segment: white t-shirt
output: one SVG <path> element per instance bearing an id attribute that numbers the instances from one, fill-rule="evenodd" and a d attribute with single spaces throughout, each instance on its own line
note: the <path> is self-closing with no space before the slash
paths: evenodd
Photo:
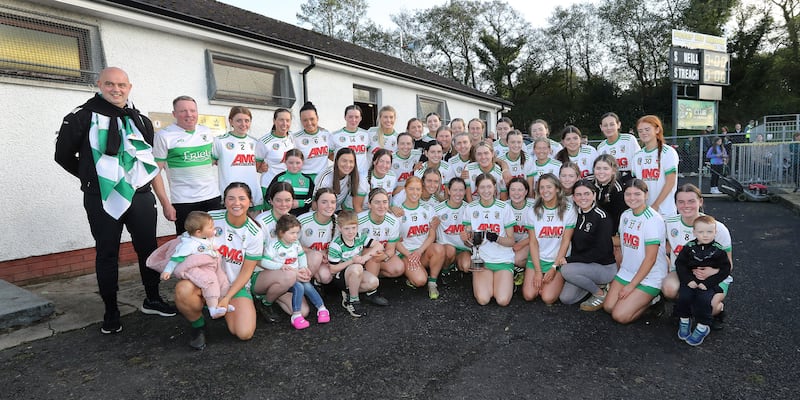
<path id="1" fill-rule="evenodd" d="M 202 125 L 197 125 L 193 133 L 187 132 L 175 124 L 156 132 L 153 149 L 153 154 L 155 161 L 165 163 L 171 202 L 179 204 L 184 203 L 194 203 L 212 199 L 220 195 L 217 174 L 213 166 L 212 152 L 213 136 L 208 128 Z"/>
<path id="2" fill-rule="evenodd" d="M 330 132 L 319 127 L 316 133 L 309 133 L 302 129 L 292 135 L 294 138 L 294 147 L 301 151 L 304 157 L 304 161 L 301 173 L 309 174 L 315 176 L 321 172 L 332 163 L 328 158 L 329 148 Z"/>
<path id="3" fill-rule="evenodd" d="M 394 131 L 390 135 L 383 134 L 379 132 L 380 127 L 372 127 L 368 130 L 369 136 L 369 143 L 368 147 L 370 156 L 375 153 L 378 149 L 383 148 L 389 150 L 394 154 L 397 150 L 397 142 L 398 132 Z M 381 146 L 379 135 L 383 135 L 384 142 Z"/>
<path id="4" fill-rule="evenodd" d="M 672 216 L 665 218 L 666 232 L 666 238 L 671 248 L 670 265 L 670 271 L 675 271 L 676 268 L 674 263 L 677 256 L 688 241 L 695 239 L 692 226 L 689 226 L 684 223 L 680 214 L 677 214 Z M 723 223 L 716 221 L 716 230 L 715 241 L 719 243 L 727 253 L 732 251 L 732 239 L 729 230 Z"/>
<path id="5" fill-rule="evenodd" d="M 484 173 L 477 162 L 474 162 L 467 164 L 466 168 L 469 174 L 469 178 L 466 182 L 467 189 L 471 192 L 473 197 L 478 196 L 477 185 L 475 184 L 475 180 L 479 175 Z M 495 164 L 494 163 L 489 173 L 496 179 L 496 194 L 498 198 L 502 192 L 506 192 L 506 188 L 505 183 L 502 177 L 502 171 L 500 167 Z"/>
<path id="6" fill-rule="evenodd" d="M 271 132 L 260 138 L 256 147 L 256 158 L 264 161 L 268 166 L 268 172 L 262 173 L 260 183 L 262 187 L 268 187 L 276 175 L 286 171 L 285 160 L 285 152 L 294 148 L 294 142 L 291 134 L 289 133 L 284 137 L 277 137 Z"/>
<path id="7" fill-rule="evenodd" d="M 586 145 L 581 145 L 579 152 L 574 156 L 569 154 L 570 161 L 574 163 L 579 167 L 581 172 L 580 177 L 581 178 L 585 177 L 593 173 L 593 164 L 598 154 L 596 149 L 590 146 Z"/>
<path id="8" fill-rule="evenodd" d="M 528 228 L 527 228 L 524 220 L 524 216 L 526 209 L 532 209 L 535 203 L 534 199 L 526 198 L 525 200 L 525 204 L 522 209 L 518 209 L 512 205 L 512 200 L 506 200 L 507 204 L 511 207 L 515 218 L 516 224 L 514 227 L 514 233 L 515 243 L 525 239 L 529 236 Z"/>
<path id="9" fill-rule="evenodd" d="M 553 159 L 548 159 L 546 163 L 540 166 L 537 161 L 533 160 L 534 178 L 534 184 L 537 184 L 542 175 L 549 173 L 555 175 L 557 179 L 559 176 L 560 168 L 562 164 L 558 161 Z"/>
<path id="10" fill-rule="evenodd" d="M 527 154 L 524 166 L 521 163 L 521 155 L 517 156 L 516 160 L 511 160 L 508 153 L 506 153 L 499 157 L 499 159 L 505 161 L 509 167 L 509 171 L 513 177 L 520 177 L 527 180 L 529 177 L 533 177 L 535 172 L 534 167 L 535 161 L 530 158 Z M 508 182 L 505 183 L 507 188 Z"/>
<path id="11" fill-rule="evenodd" d="M 551 159 L 564 147 L 560 143 L 549 138 L 548 139 L 551 149 L 550 154 Z M 534 155 L 534 147 L 535 141 L 530 143 L 526 147 L 528 154 Z"/>
<path id="12" fill-rule="evenodd" d="M 439 218 L 440 223 L 437 229 L 437 238 L 436 243 L 451 245 L 458 250 L 469 250 L 461 238 L 460 234 L 464 231 L 464 225 L 462 222 L 462 218 L 467 202 L 462 202 L 461 206 L 457 208 L 453 208 L 445 201 L 438 203 L 434 208 L 434 213 Z"/>
<path id="13" fill-rule="evenodd" d="M 226 217 L 226 210 L 218 210 L 209 212 L 212 217 L 215 227 L 214 243 L 217 250 L 223 258 L 223 267 L 229 282 L 234 282 L 241 270 L 244 260 L 260 261 L 262 257 L 264 246 L 264 240 L 262 235 L 262 231 L 256 223 L 248 218 L 246 222 L 242 226 L 238 227 L 233 226 L 228 223 Z M 251 284 L 248 279 L 247 288 Z"/>
<path id="14" fill-rule="evenodd" d="M 507 145 L 503 145 L 500 140 L 496 140 L 493 145 L 494 149 L 495 157 L 499 158 L 505 155 L 509 150 L 508 146 Z M 525 150 L 523 147 L 523 151 Z"/>
<path id="15" fill-rule="evenodd" d="M 276 226 L 277 220 L 281 217 L 276 217 L 273 213 L 274 210 L 268 210 L 259 214 L 255 217 L 255 221 L 258 222 L 261 227 L 262 232 L 264 240 L 264 246 L 265 248 L 273 243 L 278 240 L 276 230 Z"/>
<path id="16" fill-rule="evenodd" d="M 622 262 L 617 276 L 626 281 L 630 282 L 638 271 L 646 255 L 645 245 L 659 245 L 656 260 L 650 271 L 640 284 L 654 288 L 660 289 L 663 281 L 667 274 L 669 266 L 666 256 L 666 244 L 664 221 L 660 214 L 648 206 L 641 214 L 635 215 L 631 209 L 626 210 L 621 217 L 619 228 L 619 233 L 622 250 Z"/>
<path id="17" fill-rule="evenodd" d="M 340 191 L 337 195 L 337 210 L 353 210 L 353 197 L 350 188 L 350 176 L 345 176 L 340 181 Z M 334 180 L 333 165 L 332 167 L 327 168 L 321 173 L 317 175 L 315 183 L 315 191 L 321 188 L 333 188 L 333 178 Z M 357 191 L 357 195 L 366 196 L 369 188 L 366 179 L 366 174 L 364 175 L 360 175 L 359 184 Z"/>
<path id="18" fill-rule="evenodd" d="M 334 154 L 335 161 L 335 155 L 340 148 L 348 147 L 354 151 L 356 155 L 356 165 L 361 176 L 366 176 L 371 162 L 371 153 L 368 152 L 369 140 L 369 133 L 359 127 L 355 132 L 346 131 L 345 127 L 331 134 L 329 144 L 329 152 Z"/>
<path id="19" fill-rule="evenodd" d="M 648 185 L 647 204 L 651 206 L 659 194 L 666 184 L 666 175 L 678 173 L 678 168 L 679 158 L 677 152 L 668 144 L 663 145 L 660 160 L 660 169 L 658 161 L 656 148 L 650 151 L 643 149 L 636 153 L 632 167 L 632 173 L 634 177 L 641 179 Z M 677 182 L 670 189 L 669 193 L 659 207 L 659 213 L 663 216 L 670 216 L 677 213 L 674 198 L 677 188 Z"/>
<path id="20" fill-rule="evenodd" d="M 358 214 L 359 233 L 361 235 L 380 242 L 385 248 L 388 243 L 397 243 L 400 239 L 400 223 L 395 217 L 387 213 L 384 217 L 383 222 L 377 223 L 371 219 L 368 209 Z"/>
<path id="21" fill-rule="evenodd" d="M 286 265 L 294 269 L 307 268 L 307 261 L 305 253 L 302 248 L 301 244 L 297 241 L 287 245 L 280 240 L 277 240 L 269 246 L 265 247 L 263 256 L 257 269 L 262 269 L 277 270 Z"/>
<path id="22" fill-rule="evenodd" d="M 577 218 L 576 212 L 571 202 L 568 202 L 563 217 L 559 217 L 557 207 L 550 209 L 543 206 L 543 211 L 541 216 L 537 216 L 533 207 L 527 208 L 523 215 L 523 220 L 527 228 L 534 230 L 539 247 L 539 259 L 540 263 L 545 263 L 550 267 L 555 261 L 562 242 L 562 238 L 565 230 L 574 229 Z M 569 249 L 566 255 L 570 254 Z"/>
<path id="23" fill-rule="evenodd" d="M 430 223 L 434 215 L 432 208 L 427 204 L 420 202 L 417 208 L 411 209 L 401 204 L 404 214 L 400 219 L 400 229 L 401 239 L 405 248 L 409 251 L 413 251 L 421 247 L 427 238 L 429 234 L 436 234 L 429 231 Z"/>
<path id="24" fill-rule="evenodd" d="M 324 224 L 318 222 L 314 211 L 310 211 L 299 216 L 298 219 L 301 225 L 301 230 L 299 238 L 301 245 L 307 248 L 327 253 L 330 243 L 335 236 L 336 230 L 332 219 Z"/>
<path id="25" fill-rule="evenodd" d="M 451 168 L 453 176 L 461 177 L 462 172 L 471 161 L 469 159 L 465 160 L 462 160 L 460 154 L 456 154 L 448 160 L 448 162 Z"/>
<path id="26" fill-rule="evenodd" d="M 409 177 L 414 176 L 414 165 L 419 161 L 422 154 L 421 149 L 412 149 L 408 158 L 402 158 L 397 153 L 393 154 L 392 165 L 392 171 L 397 178 L 397 183 L 395 184 L 399 187 L 404 187 L 406 181 Z"/>
<path id="27" fill-rule="evenodd" d="M 212 149 L 212 158 L 217 161 L 219 176 L 219 190 L 221 194 L 231 182 L 242 182 L 247 184 L 251 191 L 253 199 L 253 205 L 257 207 L 263 205 L 263 196 L 259 181 L 259 175 L 256 169 L 256 161 L 263 161 L 256 158 L 255 151 L 257 140 L 248 136 L 239 137 L 230 132 L 224 135 L 214 138 Z"/>
<path id="28" fill-rule="evenodd" d="M 506 228 L 515 226 L 516 224 L 512 209 L 508 204 L 502 201 L 495 199 L 491 206 L 486 207 L 481 204 L 479 200 L 474 200 L 464 207 L 462 218 L 463 224 L 474 232 L 479 231 L 490 231 L 496 233 L 501 237 L 506 237 Z M 485 240 L 479 247 L 479 252 L 481 257 L 486 263 L 495 264 L 513 264 L 515 255 L 512 248 L 503 246 L 495 242 Z"/>
<path id="29" fill-rule="evenodd" d="M 441 177 L 441 184 L 443 188 L 446 184 L 454 176 L 453 171 L 448 162 L 442 160 L 438 167 Z M 429 161 L 425 161 L 419 170 L 415 171 L 414 175 L 422 179 L 425 170 L 429 168 Z"/>
<path id="30" fill-rule="evenodd" d="M 633 135 L 625 133 L 621 133 L 613 143 L 609 143 L 607 139 L 597 145 L 598 154 L 609 154 L 615 158 L 618 166 L 618 170 L 624 172 L 630 172 L 632 161 L 636 153 L 641 150 L 639 143 Z"/>

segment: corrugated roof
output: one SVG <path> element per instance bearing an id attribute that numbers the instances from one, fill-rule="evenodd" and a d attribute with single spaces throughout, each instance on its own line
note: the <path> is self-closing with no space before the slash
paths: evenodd
<path id="1" fill-rule="evenodd" d="M 121 0 L 107 2 L 130 7 L 142 11 L 222 31 L 307 54 L 348 63 L 367 69 L 470 96 L 479 98 L 507 106 L 514 105 L 510 101 L 490 95 L 450 79 L 404 62 L 397 58 L 308 30 L 271 18 L 213 0 Z"/>

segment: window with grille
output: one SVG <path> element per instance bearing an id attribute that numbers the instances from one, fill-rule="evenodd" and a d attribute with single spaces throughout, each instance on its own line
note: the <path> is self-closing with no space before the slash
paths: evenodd
<path id="1" fill-rule="evenodd" d="M 0 7 L 0 75 L 24 79 L 87 84 L 95 84 L 99 72 L 103 67 L 98 28 L 42 15 L 26 15 L 25 13 Z"/>
<path id="2" fill-rule="evenodd" d="M 207 56 L 209 100 L 232 102 L 257 106 L 291 107 L 295 101 L 295 97 L 288 66 L 275 65 L 255 60 L 208 51 Z"/>
<path id="3" fill-rule="evenodd" d="M 449 110 L 446 101 L 422 96 L 417 96 L 417 116 L 424 122 L 427 115 L 433 112 L 439 115 L 443 125 L 449 124 L 450 120 Z"/>

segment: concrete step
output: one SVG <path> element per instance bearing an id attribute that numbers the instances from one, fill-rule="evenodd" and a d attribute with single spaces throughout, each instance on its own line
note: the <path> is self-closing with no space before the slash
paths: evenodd
<path id="1" fill-rule="evenodd" d="M 54 312 L 55 308 L 54 304 L 49 300 L 43 298 L 27 290 L 21 288 L 0 279 L 0 329 L 10 328 L 23 325 L 27 325 L 50 316 Z"/>

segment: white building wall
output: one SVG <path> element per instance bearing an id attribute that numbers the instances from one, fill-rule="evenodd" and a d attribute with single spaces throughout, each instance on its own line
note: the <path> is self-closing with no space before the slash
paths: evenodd
<path id="1" fill-rule="evenodd" d="M 86 248 L 94 245 L 83 208 L 79 182 L 53 162 L 55 135 L 64 116 L 93 95 L 93 89 L 69 85 L 21 83 L 12 79 L 0 78 L 0 112 L 3 116 L 0 133 L 5 142 L 0 151 L 2 170 L 0 177 L 0 206 L 6 212 L 4 229 L 0 230 L 0 261 Z M 296 98 L 292 130 L 300 129 L 299 110 L 303 103 L 301 71 L 309 64 L 308 55 L 291 53 L 215 32 L 209 32 L 82 1 L 66 1 L 47 4 L 65 3 L 68 10 L 50 8 L 23 2 L 13 2 L 16 8 L 37 10 L 99 27 L 106 64 L 127 70 L 133 86 L 130 98 L 145 115 L 151 112 L 171 112 L 171 100 L 179 95 L 190 95 L 197 100 L 200 113 L 227 116 L 229 105 L 209 104 L 207 93 L 205 50 L 210 49 L 229 54 L 244 55 L 289 66 Z M 478 109 L 496 110 L 498 106 L 487 102 L 325 60 L 317 59 L 317 66 L 308 73 L 309 98 L 319 110 L 320 125 L 332 131 L 344 126 L 343 109 L 353 102 L 352 91 L 354 83 L 379 89 L 380 107 L 388 104 L 398 109 L 397 131 L 404 132 L 406 120 L 416 115 L 416 95 L 420 94 L 448 100 L 451 116 L 468 119 L 478 115 Z M 260 137 L 271 128 L 273 109 L 253 109 L 252 135 Z M 158 236 L 174 234 L 174 225 L 159 215 Z M 125 232 L 123 240 L 130 240 Z"/>

